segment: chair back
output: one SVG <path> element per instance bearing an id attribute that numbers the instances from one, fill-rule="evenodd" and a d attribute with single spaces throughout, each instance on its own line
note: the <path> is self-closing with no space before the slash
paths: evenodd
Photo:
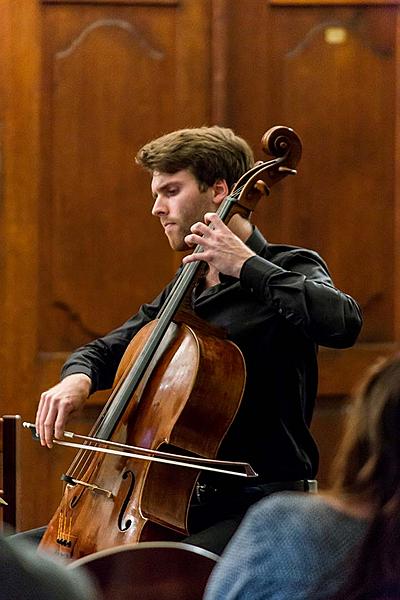
<path id="1" fill-rule="evenodd" d="M 76 560 L 68 568 L 85 568 L 94 579 L 103 594 L 104 600 L 175 600 L 201 600 L 203 595 L 208 578 L 218 559 L 218 556 L 204 549 L 178 542 L 143 542 L 134 544 L 120 546 L 100 551 Z"/>
<path id="2" fill-rule="evenodd" d="M 4 531 L 6 525 L 11 530 L 17 530 L 20 517 L 19 496 L 20 498 L 20 449 L 21 417 L 18 415 L 5 415 L 0 418 L 0 531 Z"/>

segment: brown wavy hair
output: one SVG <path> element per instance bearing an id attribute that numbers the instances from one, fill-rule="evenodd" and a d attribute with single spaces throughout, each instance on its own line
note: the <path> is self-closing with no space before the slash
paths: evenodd
<path id="1" fill-rule="evenodd" d="M 136 156 L 136 163 L 151 172 L 175 173 L 186 168 L 197 178 L 201 192 L 213 185 L 218 179 L 225 179 L 230 190 L 239 178 L 254 165 L 254 158 L 252 150 L 246 141 L 234 133 L 231 129 L 218 126 L 191 128 L 174 131 L 149 142 L 140 149 Z"/>
<path id="2" fill-rule="evenodd" d="M 356 391 L 353 408 L 340 451 L 334 464 L 332 490 L 334 494 L 355 502 L 367 502 L 372 511 L 369 527 L 351 571 L 348 581 L 335 597 L 335 600 L 352 600 L 371 597 L 378 598 L 396 598 L 400 588 L 400 353 L 388 358 L 382 359 L 369 370 Z M 379 595 L 379 589 L 387 589 L 386 595 Z"/>

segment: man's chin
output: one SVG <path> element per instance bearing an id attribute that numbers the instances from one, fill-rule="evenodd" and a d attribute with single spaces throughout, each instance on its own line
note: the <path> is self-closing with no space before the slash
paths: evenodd
<path id="1" fill-rule="evenodd" d="M 188 247 L 186 244 L 182 243 L 178 244 L 174 244 L 174 245 L 170 243 L 171 248 L 175 251 L 179 252 L 183 252 L 190 253 L 189 251 L 192 251 L 193 249 Z"/>
<path id="2" fill-rule="evenodd" d="M 167 236 L 169 244 L 172 250 L 180 252 L 183 251 L 187 251 L 190 249 L 185 243 L 183 240 L 178 240 Z"/>
<path id="3" fill-rule="evenodd" d="M 185 242 L 185 236 L 189 234 L 190 230 L 182 232 L 182 229 L 177 227 L 178 226 L 174 225 L 166 228 L 164 232 L 168 240 L 170 246 L 172 250 L 179 252 L 187 252 L 195 250 L 192 246 L 188 246 Z"/>

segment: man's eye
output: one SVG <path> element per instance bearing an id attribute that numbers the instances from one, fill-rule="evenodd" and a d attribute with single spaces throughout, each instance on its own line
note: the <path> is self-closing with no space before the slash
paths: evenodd
<path id="1" fill-rule="evenodd" d="M 177 189 L 179 188 L 169 188 L 167 191 L 167 196 L 173 196 L 177 194 L 179 190 Z"/>

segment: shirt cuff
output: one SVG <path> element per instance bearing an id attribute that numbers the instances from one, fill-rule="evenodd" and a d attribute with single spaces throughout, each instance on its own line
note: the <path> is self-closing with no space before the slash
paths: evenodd
<path id="1" fill-rule="evenodd" d="M 284 270 L 265 259 L 257 255 L 247 258 L 243 265 L 240 274 L 240 282 L 242 287 L 263 297 L 265 293 L 265 287 L 270 277 L 277 274 L 281 274 Z"/>
<path id="2" fill-rule="evenodd" d="M 68 376 L 74 374 L 83 374 L 88 376 L 91 381 L 91 385 L 90 394 L 93 394 L 97 389 L 97 381 L 92 370 L 88 367 L 80 365 L 76 365 L 72 364 L 62 369 L 60 379 L 62 380 Z"/>

